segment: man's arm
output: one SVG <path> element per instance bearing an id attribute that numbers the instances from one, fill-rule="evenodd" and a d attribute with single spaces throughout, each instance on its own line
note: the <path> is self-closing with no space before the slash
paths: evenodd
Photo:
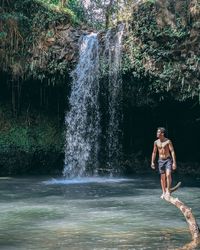
<path id="1" fill-rule="evenodd" d="M 176 168 L 176 157 L 173 145 L 171 141 L 169 141 L 169 147 L 171 154 L 173 162 L 172 167 L 173 170 L 177 169 Z"/>
<path id="2" fill-rule="evenodd" d="M 152 155 L 151 164 L 151 168 L 154 169 L 155 169 L 155 162 L 154 164 L 157 152 L 157 147 L 156 140 L 154 143 Z"/>

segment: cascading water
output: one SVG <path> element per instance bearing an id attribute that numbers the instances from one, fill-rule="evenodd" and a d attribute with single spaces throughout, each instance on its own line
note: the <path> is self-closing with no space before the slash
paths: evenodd
<path id="1" fill-rule="evenodd" d="M 93 175 L 98 168 L 98 156 L 100 127 L 99 125 L 100 121 L 98 100 L 99 90 L 99 48 L 97 34 L 92 33 L 83 37 L 80 46 L 80 52 L 79 50 L 80 58 L 78 64 L 72 75 L 73 79 L 71 95 L 69 100 L 70 106 L 70 110 L 66 115 L 65 119 L 66 125 L 66 134 L 65 157 L 65 167 L 63 173 L 65 177 L 81 177 L 89 175 Z"/>
<path id="2" fill-rule="evenodd" d="M 122 39 L 124 28 L 124 24 L 120 24 L 117 28 L 117 32 L 113 32 L 112 30 L 109 30 L 106 35 L 105 42 L 105 60 L 108 64 L 109 78 L 108 83 L 109 81 L 108 92 L 108 104 L 109 108 L 108 113 L 108 125 L 107 134 L 108 160 L 107 165 L 110 170 L 110 174 L 113 174 L 119 171 L 120 167 L 120 161 L 122 154 L 122 143 L 121 145 L 122 135 L 121 125 L 122 119 L 122 80 L 120 75 L 121 61 L 121 57 Z"/>

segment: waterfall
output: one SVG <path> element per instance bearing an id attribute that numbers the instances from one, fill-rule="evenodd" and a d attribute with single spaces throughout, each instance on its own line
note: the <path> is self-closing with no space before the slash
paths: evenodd
<path id="1" fill-rule="evenodd" d="M 63 173 L 65 177 L 80 177 L 94 174 L 98 168 L 98 155 L 99 143 L 98 143 L 100 131 L 100 120 L 98 100 L 99 90 L 99 48 L 97 34 L 92 33 L 83 37 L 80 44 L 78 65 L 72 74 L 73 80 L 71 94 L 69 101 L 70 109 L 66 115 L 65 119 L 66 127 L 65 163 Z"/>
<path id="2" fill-rule="evenodd" d="M 92 176 L 96 175 L 99 171 L 108 172 L 112 175 L 118 173 L 120 169 L 120 162 L 122 158 L 122 131 L 121 127 L 122 121 L 122 80 L 120 75 L 121 65 L 121 60 L 122 38 L 125 25 L 121 24 L 115 29 L 109 30 L 106 34 L 103 60 L 108 70 L 108 78 L 101 89 L 107 93 L 100 93 L 99 78 L 99 45 L 97 35 L 93 33 L 82 37 L 80 44 L 79 55 L 79 61 L 76 68 L 72 73 L 73 80 L 72 85 L 71 95 L 69 99 L 70 108 L 65 117 L 66 129 L 65 160 L 65 166 L 63 172 L 64 176 L 70 178 L 77 177 Z M 99 162 L 101 162 L 103 168 L 99 168 Z M 101 103 L 99 103 L 99 95 L 101 98 Z M 100 114 L 100 108 L 102 113 Z"/>
<path id="3" fill-rule="evenodd" d="M 110 173 L 113 174 L 119 171 L 120 167 L 120 162 L 122 155 L 122 143 L 121 145 L 122 137 L 122 132 L 121 128 L 122 118 L 122 81 L 120 73 L 121 65 L 121 57 L 122 39 L 124 28 L 124 24 L 120 24 L 117 28 L 117 32 L 113 32 L 113 30 L 108 30 L 105 39 L 105 60 L 108 65 L 109 76 L 108 83 L 108 121 L 107 138 L 108 156 L 108 160 L 107 165 L 110 170 Z"/>

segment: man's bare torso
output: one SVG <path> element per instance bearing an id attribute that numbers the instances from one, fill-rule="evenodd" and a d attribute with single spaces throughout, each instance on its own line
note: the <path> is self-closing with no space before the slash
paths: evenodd
<path id="1" fill-rule="evenodd" d="M 155 146 L 156 144 L 159 154 L 159 158 L 161 159 L 165 159 L 169 157 L 170 157 L 170 147 L 169 149 L 171 141 L 167 138 L 163 138 L 165 139 L 162 141 L 159 139 L 155 141 Z"/>

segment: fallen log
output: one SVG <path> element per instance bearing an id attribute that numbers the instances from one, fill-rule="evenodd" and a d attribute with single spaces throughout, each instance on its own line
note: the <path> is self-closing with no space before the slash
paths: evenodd
<path id="1" fill-rule="evenodd" d="M 193 249 L 200 245 L 200 230 L 195 218 L 193 214 L 192 213 L 192 209 L 187 206 L 181 201 L 177 198 L 175 198 L 170 195 L 165 195 L 164 198 L 165 200 L 175 206 L 181 211 L 185 218 L 187 223 L 192 237 L 192 241 L 181 248 L 178 250 L 181 250 L 188 249 L 186 250 Z"/>

